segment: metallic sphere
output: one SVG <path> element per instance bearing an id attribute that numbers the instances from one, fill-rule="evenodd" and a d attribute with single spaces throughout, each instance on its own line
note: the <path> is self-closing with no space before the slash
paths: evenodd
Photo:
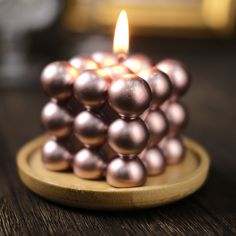
<path id="1" fill-rule="evenodd" d="M 152 93 L 152 102 L 151 106 L 154 107 L 154 108 L 159 106 L 169 98 L 172 92 L 172 85 L 170 80 L 168 76 L 163 72 L 155 68 L 150 68 L 140 72 L 138 75 L 146 81 L 149 85 L 151 89 Z"/>
<path id="2" fill-rule="evenodd" d="M 129 120 L 117 119 L 109 126 L 108 131 L 108 140 L 109 144 L 113 149 L 113 150 L 119 154 L 124 155 L 131 155 L 129 156 L 135 155 L 141 152 L 146 146 L 149 136 L 148 131 L 144 122 L 140 119 L 133 120 Z"/>
<path id="3" fill-rule="evenodd" d="M 85 149 L 80 150 L 75 156 L 73 166 L 74 173 L 79 177 L 85 179 L 99 179 L 103 177 L 104 177 L 106 166 L 105 158 L 100 154 L 96 151 L 84 148 Z"/>
<path id="4" fill-rule="evenodd" d="M 188 121 L 188 116 L 187 109 L 184 105 L 184 104 L 178 101 L 174 102 L 172 102 L 168 103 L 167 108 L 166 106 L 165 113 L 167 118 L 169 122 L 169 133 L 172 137 L 173 136 L 177 134 L 182 130 L 184 129 Z"/>
<path id="5" fill-rule="evenodd" d="M 110 162 L 107 168 L 106 180 L 111 186 L 119 188 L 125 188 L 143 186 L 146 181 L 147 177 L 147 173 L 145 168 L 142 162 L 138 157 L 128 158 L 121 158 L 117 157 Z"/>
<path id="6" fill-rule="evenodd" d="M 129 74 L 124 76 L 121 78 L 114 81 L 110 86 L 108 94 L 109 98 L 109 102 L 112 108 L 119 113 L 120 116 L 124 117 L 135 118 L 146 110 L 149 106 L 151 99 L 151 91 L 146 81 L 139 77 L 133 74 Z"/>
<path id="7" fill-rule="evenodd" d="M 41 115 L 41 119 L 44 126 L 48 133 L 57 137 L 63 137 L 68 135 L 72 132 L 73 118 L 63 109 L 53 102 L 48 102 L 45 106 L 42 111 Z"/>
<path id="8" fill-rule="evenodd" d="M 148 175 L 152 176 L 162 174 L 165 169 L 165 158 L 163 152 L 157 147 L 151 147 L 153 148 L 145 149 L 140 155 L 140 157 L 144 164 L 147 170 Z"/>
<path id="9" fill-rule="evenodd" d="M 90 146 L 88 147 L 101 145 L 105 142 L 107 134 L 107 125 L 98 117 L 94 114 L 90 112 L 86 111 L 84 111 L 77 115 L 77 116 L 74 121 L 74 128 L 75 134 L 78 138 L 85 146 Z"/>
<path id="10" fill-rule="evenodd" d="M 171 80 L 173 84 L 173 91 L 175 96 L 181 96 L 186 93 L 186 92 L 190 86 L 191 81 L 190 80 L 190 76 L 185 67 L 181 62 L 174 60 L 170 59 L 166 59 L 157 64 L 156 67 L 160 70 L 164 72 L 168 75 Z"/>
<path id="11" fill-rule="evenodd" d="M 73 159 L 73 157 L 65 148 L 60 145 L 54 140 L 50 140 L 46 142 L 42 148 L 42 160 L 47 169 L 55 171 L 61 171 L 65 170 L 69 168 L 71 163 Z"/>
<path id="12" fill-rule="evenodd" d="M 41 74 L 41 81 L 43 89 L 49 97 L 54 98 L 60 101 L 67 99 L 72 95 L 72 86 L 79 72 L 72 66 L 67 62 L 63 61 L 57 61 L 59 62 L 54 62 L 50 64 L 45 67 Z"/>
<path id="13" fill-rule="evenodd" d="M 127 58 L 123 63 L 124 65 L 130 69 L 133 73 L 137 73 L 142 70 L 143 70 L 152 66 L 150 60 L 146 56 L 138 54 L 136 54 Z"/>
<path id="14" fill-rule="evenodd" d="M 79 57 L 81 56 L 76 56 L 69 60 L 69 63 L 74 67 L 80 71 L 82 71 L 92 69 L 98 69 L 99 67 L 97 63 L 89 56 Z"/>
<path id="15" fill-rule="evenodd" d="M 185 153 L 185 148 L 183 144 L 181 139 L 174 137 L 172 138 L 167 138 L 164 142 L 162 146 L 162 150 L 164 154 L 167 164 L 177 164 L 183 160 Z"/>
<path id="16" fill-rule="evenodd" d="M 74 84 L 74 94 L 77 99 L 87 107 L 96 107 L 100 106 L 105 103 L 105 102 L 107 98 L 107 93 L 111 80 L 107 77 L 106 77 L 100 73 L 96 70 L 87 70 L 80 74 L 77 78 Z"/>
<path id="17" fill-rule="evenodd" d="M 155 145 L 167 134 L 168 130 L 168 122 L 166 117 L 164 113 L 159 109 L 154 111 L 149 111 L 144 120 L 147 127 L 149 131 L 150 136 L 149 137 L 148 146 L 152 146 Z"/>
<path id="18" fill-rule="evenodd" d="M 114 54 L 106 52 L 96 52 L 92 54 L 92 59 L 97 63 L 98 63 L 100 67 L 106 67 L 111 66 L 118 63 L 117 57 Z"/>
<path id="19" fill-rule="evenodd" d="M 102 68 L 101 71 L 102 71 L 106 74 L 111 78 L 112 78 L 112 80 L 118 79 L 123 76 L 127 74 L 132 74 L 132 71 L 128 68 L 126 67 L 122 64 L 116 64 L 114 65 Z"/>

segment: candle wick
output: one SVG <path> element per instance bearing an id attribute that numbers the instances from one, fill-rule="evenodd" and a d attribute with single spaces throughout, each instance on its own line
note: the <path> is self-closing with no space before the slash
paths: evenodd
<path id="1" fill-rule="evenodd" d="M 127 58 L 127 54 L 125 53 L 119 53 L 117 54 L 118 62 L 122 63 L 120 62 L 122 62 Z"/>

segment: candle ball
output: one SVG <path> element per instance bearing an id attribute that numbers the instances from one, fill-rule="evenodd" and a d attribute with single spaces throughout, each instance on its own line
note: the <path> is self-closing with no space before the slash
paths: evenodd
<path id="1" fill-rule="evenodd" d="M 42 111 L 41 115 L 41 119 L 44 126 L 49 133 L 58 137 L 63 137 L 68 135 L 72 132 L 73 118 L 63 109 L 53 102 L 48 102 L 45 106 Z"/>
<path id="2" fill-rule="evenodd" d="M 166 117 L 164 113 L 159 109 L 158 109 L 154 111 L 149 111 L 147 115 L 144 120 L 146 124 L 150 134 L 148 144 L 150 146 L 156 145 L 168 132 L 168 122 Z"/>
<path id="3" fill-rule="evenodd" d="M 75 156 L 73 166 L 74 174 L 81 178 L 88 179 L 99 179 L 103 177 L 104 177 L 105 172 L 106 168 L 106 164 L 105 160 L 101 154 L 96 151 L 84 148 L 78 152 Z"/>
<path id="4" fill-rule="evenodd" d="M 47 169 L 55 171 L 61 171 L 65 170 L 69 168 L 71 163 L 73 159 L 73 157 L 65 148 L 60 145 L 54 140 L 49 140 L 43 145 L 42 150 L 42 160 Z"/>
<path id="5" fill-rule="evenodd" d="M 173 85 L 173 89 L 174 95 L 181 96 L 186 93 L 186 92 L 190 86 L 190 76 L 185 67 L 181 62 L 174 60 L 170 59 L 166 59 L 157 64 L 156 67 L 167 74 L 171 80 Z"/>
<path id="6" fill-rule="evenodd" d="M 143 70 L 152 66 L 150 60 L 146 56 L 138 54 L 134 54 L 136 55 L 132 55 L 125 60 L 124 59 L 123 64 L 127 67 L 132 71 L 137 74 L 139 71 Z"/>
<path id="7" fill-rule="evenodd" d="M 140 155 L 140 158 L 143 162 L 146 168 L 148 175 L 151 176 L 162 174 L 165 169 L 165 158 L 163 152 L 157 147 L 153 147 L 143 151 Z"/>
<path id="8" fill-rule="evenodd" d="M 74 94 L 77 99 L 83 104 L 87 107 L 90 108 L 98 107 L 104 104 L 107 98 L 107 93 L 110 83 L 111 82 L 109 77 L 107 77 L 100 73 L 96 70 L 87 70 L 80 74 L 77 78 L 74 84 Z"/>
<path id="9" fill-rule="evenodd" d="M 96 52 L 92 54 L 92 58 L 95 62 L 99 64 L 100 67 L 104 67 L 111 66 L 118 63 L 117 57 L 114 54 L 106 52 Z"/>
<path id="10" fill-rule="evenodd" d="M 69 60 L 69 63 L 74 67 L 80 71 L 82 71 L 92 69 L 98 69 L 99 67 L 98 65 L 91 57 L 87 56 L 82 57 L 78 56 L 77 56 L 73 57 L 73 58 Z"/>
<path id="11" fill-rule="evenodd" d="M 175 135 L 185 128 L 186 125 L 188 121 L 188 116 L 187 109 L 184 105 L 184 104 L 178 101 L 169 102 L 165 110 L 165 113 L 167 118 L 169 122 L 169 134 L 173 136 L 174 135 Z"/>
<path id="12" fill-rule="evenodd" d="M 63 61 L 57 61 L 59 62 L 54 62 L 50 64 L 45 67 L 41 74 L 41 81 L 43 89 L 46 93 L 47 95 L 60 101 L 67 99 L 72 95 L 72 86 L 78 74 L 78 71 L 72 66 L 67 62 Z"/>
<path id="13" fill-rule="evenodd" d="M 108 75 L 113 80 L 117 79 L 124 75 L 128 74 L 132 74 L 132 71 L 128 68 L 121 64 L 116 64 L 114 65 L 102 68 L 101 71 Z"/>
<path id="14" fill-rule="evenodd" d="M 135 118 L 146 110 L 149 106 L 151 99 L 151 91 L 146 81 L 139 77 L 133 74 L 129 74 L 124 76 L 123 77 L 112 82 L 108 92 L 109 102 L 112 108 L 117 112 L 118 112 L 121 117 Z"/>
<path id="15" fill-rule="evenodd" d="M 122 155 L 135 155 L 141 152 L 145 147 L 147 143 L 149 136 L 148 131 L 144 122 L 140 119 L 133 120 L 129 120 L 117 119 L 109 126 L 108 131 L 108 140 L 109 144 L 113 149 L 116 152 Z"/>
<path id="16" fill-rule="evenodd" d="M 125 188 L 142 186 L 146 181 L 147 177 L 147 173 L 144 165 L 141 160 L 137 157 L 130 158 L 121 158 L 117 157 L 110 162 L 107 168 L 106 180 L 111 186 L 119 188 Z"/>
<path id="17" fill-rule="evenodd" d="M 162 150 L 164 154 L 167 164 L 177 164 L 183 160 L 185 153 L 185 149 L 181 139 L 176 137 L 170 137 L 172 138 L 167 138 L 164 142 L 162 146 Z"/>
<path id="18" fill-rule="evenodd" d="M 75 134 L 82 143 L 87 146 L 96 146 L 101 145 L 105 142 L 107 134 L 107 125 L 103 122 L 101 118 L 94 114 L 88 111 L 84 111 L 82 112 L 76 116 L 74 123 L 74 128 Z"/>
<path id="19" fill-rule="evenodd" d="M 149 85 L 151 89 L 152 93 L 152 98 L 153 96 L 152 103 L 152 107 L 156 107 L 159 106 L 165 101 L 169 98 L 172 92 L 172 85 L 170 80 L 168 76 L 163 72 L 154 68 L 148 68 L 148 69 L 141 71 L 140 71 L 138 75 L 146 81 Z"/>

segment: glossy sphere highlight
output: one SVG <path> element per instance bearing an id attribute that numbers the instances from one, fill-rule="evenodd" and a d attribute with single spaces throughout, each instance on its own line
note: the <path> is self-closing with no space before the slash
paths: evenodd
<path id="1" fill-rule="evenodd" d="M 84 111 L 79 114 L 75 119 L 74 125 L 75 131 L 75 133 L 79 140 L 84 144 L 88 146 L 97 146 L 102 144 L 105 142 L 107 131 L 107 127 L 105 123 L 99 118 L 90 112 L 86 111 Z"/>
<path id="2" fill-rule="evenodd" d="M 83 148 L 85 149 L 80 150 L 75 156 L 73 167 L 74 173 L 79 177 L 86 179 L 98 179 L 103 177 L 105 172 L 106 166 L 106 162 L 105 162 L 103 157 L 96 151 L 96 152 L 89 149 Z"/>
<path id="3" fill-rule="evenodd" d="M 174 137 L 176 138 L 168 138 L 164 141 L 162 149 L 165 156 L 165 157 L 167 164 L 176 164 L 180 163 L 183 159 L 185 154 L 185 149 L 183 144 L 181 140 L 181 139 Z"/>
<path id="4" fill-rule="evenodd" d="M 61 108 L 56 104 L 52 102 L 48 102 L 50 103 L 46 104 L 42 111 L 41 116 L 42 122 L 44 126 L 49 133 L 58 137 L 64 137 L 70 134 L 72 129 L 73 119 L 65 110 Z"/>
<path id="5" fill-rule="evenodd" d="M 71 154 L 64 148 L 55 141 L 53 140 L 48 140 L 44 145 L 42 149 L 42 159 L 47 169 L 55 171 L 61 171 L 65 170 L 69 168 L 73 158 Z"/>
<path id="6" fill-rule="evenodd" d="M 92 59 L 99 64 L 100 67 L 107 67 L 118 63 L 117 58 L 114 54 L 109 53 L 105 52 L 96 52 L 92 54 Z"/>
<path id="7" fill-rule="evenodd" d="M 168 76 L 163 72 L 159 70 L 152 68 L 150 68 L 140 72 L 138 75 L 146 81 L 150 87 L 152 92 L 152 106 L 155 107 L 159 106 L 165 101 L 169 98 L 172 92 L 172 85 L 170 80 Z"/>
<path id="8" fill-rule="evenodd" d="M 74 84 L 74 94 L 77 99 L 87 107 L 96 107 L 100 106 L 106 101 L 107 97 L 107 93 L 110 82 L 109 78 L 102 75 L 97 71 L 95 70 L 89 70 L 80 74 L 76 80 Z"/>
<path id="9" fill-rule="evenodd" d="M 147 109 L 151 100 L 151 91 L 147 83 L 141 78 L 135 75 L 127 75 L 125 76 L 124 76 L 120 79 L 115 80 L 111 85 L 108 93 L 109 97 L 109 102 L 112 108 L 119 113 L 120 116 L 125 117 L 134 118 L 141 114 L 142 113 Z"/>
<path id="10" fill-rule="evenodd" d="M 188 115 L 186 107 L 180 102 L 172 102 L 167 105 L 165 112 L 166 116 L 169 122 L 170 129 L 169 130 L 169 134 L 171 135 L 175 135 L 181 131 L 186 125 L 188 120 Z"/>
<path id="11" fill-rule="evenodd" d="M 60 101 L 68 98 L 71 96 L 72 92 L 71 88 L 78 74 L 78 71 L 72 66 L 67 62 L 63 61 L 57 61 L 59 62 L 54 62 L 46 66 L 41 75 L 41 81 L 43 89 L 46 93 L 47 95 Z"/>
<path id="12" fill-rule="evenodd" d="M 71 65 L 80 71 L 88 70 L 89 69 L 97 69 L 98 67 L 97 63 L 90 57 L 89 56 L 81 57 L 79 56 L 75 56 L 77 57 L 74 57 L 69 61 Z"/>
<path id="13" fill-rule="evenodd" d="M 151 63 L 149 59 L 146 56 L 137 54 L 135 55 L 133 55 L 127 58 L 123 63 L 125 66 L 129 68 L 129 69 L 135 73 L 139 73 L 138 72 L 147 68 L 151 67 Z"/>
<path id="14" fill-rule="evenodd" d="M 145 147 L 147 143 L 149 135 L 148 136 L 148 131 L 144 123 L 141 119 L 133 120 L 128 121 L 128 120 L 117 119 L 109 126 L 108 133 L 108 140 L 109 144 L 113 149 L 116 152 L 123 155 L 135 155 L 141 152 Z"/>
<path id="15" fill-rule="evenodd" d="M 168 122 L 164 113 L 159 109 L 155 111 L 150 111 L 147 115 L 145 119 L 145 123 L 147 126 L 150 135 L 148 145 L 151 146 L 155 145 L 167 134 L 168 130 Z"/>
<path id="16" fill-rule="evenodd" d="M 114 187 L 121 188 L 137 187 L 143 185 L 146 181 L 147 177 L 147 173 L 145 168 L 142 162 L 138 157 L 135 157 L 130 159 L 128 158 L 116 158 L 109 163 L 107 170 L 106 178 L 108 183 L 109 184 Z"/>
<path id="17" fill-rule="evenodd" d="M 190 85 L 190 78 L 189 74 L 186 69 L 184 65 L 180 62 L 175 60 L 167 59 L 166 59 L 157 64 L 156 67 L 167 74 L 171 80 L 173 84 L 174 91 L 174 95 L 178 95 L 180 96 L 184 94 L 188 89 Z"/>
<path id="18" fill-rule="evenodd" d="M 164 155 L 160 149 L 156 147 L 155 147 L 144 150 L 140 155 L 140 157 L 144 164 L 146 168 L 148 175 L 152 176 L 162 174 L 165 168 L 165 159 Z"/>
<path id="19" fill-rule="evenodd" d="M 117 79 L 127 74 L 132 74 L 132 71 L 128 68 L 121 64 L 115 64 L 117 65 L 108 66 L 110 67 L 105 67 L 102 69 L 101 70 L 106 74 L 113 80 Z"/>

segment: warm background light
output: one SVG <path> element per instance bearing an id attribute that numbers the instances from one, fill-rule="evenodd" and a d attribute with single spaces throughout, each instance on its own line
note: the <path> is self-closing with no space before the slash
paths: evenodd
<path id="1" fill-rule="evenodd" d="M 113 48 L 113 52 L 120 55 L 125 54 L 127 54 L 129 49 L 129 32 L 128 19 L 126 11 L 122 10 L 117 21 L 114 37 Z"/>

